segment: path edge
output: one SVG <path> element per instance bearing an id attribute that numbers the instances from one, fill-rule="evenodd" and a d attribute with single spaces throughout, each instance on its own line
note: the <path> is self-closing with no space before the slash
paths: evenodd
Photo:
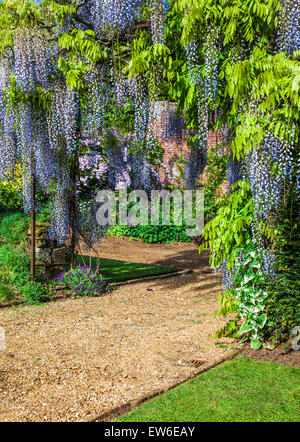
<path id="1" fill-rule="evenodd" d="M 103 422 L 111 422 L 112 420 L 130 412 L 144 403 L 154 398 L 162 395 L 172 390 L 189 381 L 194 379 L 200 375 L 228 361 L 233 359 L 239 355 L 244 349 L 244 345 L 241 348 L 232 352 L 218 361 L 214 363 L 203 369 L 197 370 L 185 379 L 175 383 L 165 389 L 157 390 L 152 393 L 145 396 L 135 401 L 124 404 L 109 411 L 103 413 L 86 421 L 90 423 Z"/>

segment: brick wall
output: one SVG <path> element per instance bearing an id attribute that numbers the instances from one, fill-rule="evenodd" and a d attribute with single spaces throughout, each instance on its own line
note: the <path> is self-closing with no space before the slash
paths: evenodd
<path id="1" fill-rule="evenodd" d="M 157 138 L 164 149 L 164 154 L 163 163 L 170 175 L 170 177 L 176 180 L 179 176 L 179 169 L 177 165 L 184 159 L 187 159 L 189 150 L 185 140 L 186 134 L 183 129 L 184 119 L 176 114 L 177 107 L 176 103 L 172 103 L 165 101 L 159 101 L 152 104 L 152 114 L 150 118 L 150 127 L 151 131 Z M 160 170 L 161 176 L 165 177 L 169 174 L 164 169 Z"/>
<path id="2" fill-rule="evenodd" d="M 176 115 L 176 111 L 177 107 L 176 103 L 170 103 L 166 101 L 159 101 L 152 104 L 152 114 L 150 120 L 150 127 L 152 132 L 157 138 L 165 151 L 163 161 L 165 167 L 169 170 L 171 179 L 178 180 L 180 172 L 179 173 L 178 162 L 183 164 L 183 160 L 188 160 L 189 156 L 189 149 L 185 140 L 187 135 L 187 134 L 183 129 L 183 117 Z M 208 149 L 213 146 L 215 146 L 222 141 L 222 136 L 221 131 L 209 131 L 208 142 Z M 161 177 L 166 177 L 166 172 L 162 168 L 161 172 Z"/>

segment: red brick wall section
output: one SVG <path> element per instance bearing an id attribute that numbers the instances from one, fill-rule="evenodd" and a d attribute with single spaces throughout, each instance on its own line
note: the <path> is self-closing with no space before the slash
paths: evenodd
<path id="1" fill-rule="evenodd" d="M 150 127 L 152 132 L 157 138 L 164 149 L 163 163 L 167 171 L 163 169 L 159 172 L 164 179 L 166 177 L 174 180 L 178 180 L 180 173 L 180 168 L 177 164 L 183 164 L 184 160 L 187 160 L 189 151 L 185 139 L 186 135 L 183 129 L 183 118 L 176 114 L 177 107 L 176 103 L 172 103 L 165 101 L 159 101 L 152 104 L 152 115 L 150 119 Z"/>
<path id="2" fill-rule="evenodd" d="M 177 106 L 176 103 L 172 103 L 165 101 L 159 101 L 152 103 L 152 113 L 150 119 L 150 129 L 154 136 L 156 136 L 165 151 L 163 161 L 164 166 L 169 171 L 170 177 L 163 168 L 160 172 L 162 178 L 166 177 L 178 181 L 180 174 L 180 165 L 182 165 L 189 159 L 189 149 L 185 140 L 187 135 L 183 129 L 183 117 L 176 115 Z M 208 149 L 219 144 L 222 140 L 222 136 L 220 131 L 209 131 L 208 142 Z"/>

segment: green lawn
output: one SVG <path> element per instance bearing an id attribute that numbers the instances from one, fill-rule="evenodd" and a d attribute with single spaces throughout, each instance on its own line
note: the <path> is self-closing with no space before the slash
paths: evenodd
<path id="1" fill-rule="evenodd" d="M 160 266 L 129 262 L 100 258 L 100 271 L 105 277 L 108 281 L 113 282 L 119 282 L 142 277 L 162 275 L 162 274 L 171 273 L 176 271 L 176 269 Z M 85 264 L 90 265 L 90 256 L 84 256 L 76 255 L 76 264 L 81 265 Z M 91 263 L 92 267 L 97 267 L 97 259 L 93 257 Z"/>
<path id="2" fill-rule="evenodd" d="M 253 422 L 298 422 L 300 418 L 300 368 L 287 367 L 272 363 L 251 360 L 245 357 L 239 357 L 215 368 L 163 395 L 145 403 L 128 414 L 120 417 L 117 421 L 122 422 Z"/>

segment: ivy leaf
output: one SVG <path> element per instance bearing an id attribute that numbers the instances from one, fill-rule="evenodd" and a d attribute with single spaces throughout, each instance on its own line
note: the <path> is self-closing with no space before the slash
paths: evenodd
<path id="1" fill-rule="evenodd" d="M 262 344 L 261 343 L 258 339 L 253 339 L 251 342 L 251 348 L 255 350 L 259 350 L 260 349 Z"/>
<path id="2" fill-rule="evenodd" d="M 256 320 L 258 327 L 262 329 L 265 325 L 267 320 L 267 315 L 265 314 L 261 315 L 260 315 Z"/>
<path id="3" fill-rule="evenodd" d="M 238 333 L 239 334 L 247 333 L 253 329 L 253 327 L 246 322 L 241 326 L 241 327 Z"/>

